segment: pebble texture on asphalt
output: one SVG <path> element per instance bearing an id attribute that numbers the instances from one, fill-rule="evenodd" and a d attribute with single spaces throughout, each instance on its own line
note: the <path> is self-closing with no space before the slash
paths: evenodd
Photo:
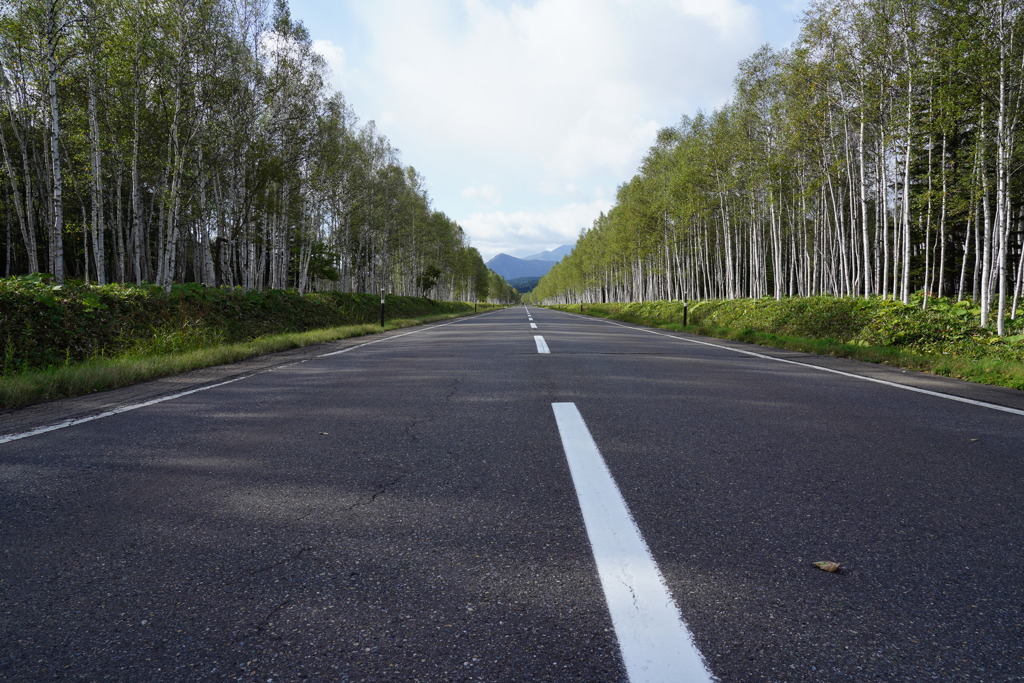
<path id="1" fill-rule="evenodd" d="M 712 672 L 723 681 L 922 680 L 1008 681 L 1024 679 L 1024 554 L 1020 532 L 1024 507 L 1024 416 L 998 412 L 553 311 L 531 308 L 537 331 L 521 307 L 456 321 L 326 358 L 307 351 L 292 363 L 221 387 L 0 446 L 0 680 L 622 681 L 626 679 L 552 412 L 552 402 L 576 403 Z M 1024 408 L 1020 393 L 779 351 L 778 355 Z M 54 407 L 0 420 L 0 433 L 62 419 Z M 820 559 L 844 563 L 834 575 L 811 566 Z M 534 335 L 542 333 L 551 353 L 538 354 Z"/>

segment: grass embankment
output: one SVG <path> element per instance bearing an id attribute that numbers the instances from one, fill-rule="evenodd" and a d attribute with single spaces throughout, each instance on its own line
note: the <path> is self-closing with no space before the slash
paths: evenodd
<path id="1" fill-rule="evenodd" d="M 1008 322 L 1009 336 L 1001 338 L 978 325 L 979 311 L 973 303 L 930 298 L 924 310 L 920 296 L 909 304 L 878 298 L 799 297 L 777 301 L 772 299 L 690 302 L 687 327 L 683 328 L 683 302 L 667 301 L 639 303 L 585 304 L 581 311 L 591 315 L 662 328 L 804 352 L 850 358 L 928 372 L 983 383 L 1024 390 L 1024 312 L 1018 312 L 1017 320 Z M 580 313 L 580 304 L 551 307 Z"/>
<path id="2" fill-rule="evenodd" d="M 284 291 L 250 292 L 185 285 L 174 287 L 169 294 L 156 287 L 68 285 L 54 286 L 38 278 L 0 279 L 0 409 L 116 388 L 198 368 L 233 362 L 261 354 L 447 319 L 474 312 L 473 303 L 438 302 L 423 298 L 387 296 L 385 328 L 379 325 L 379 299 L 376 295 L 343 293 L 298 294 Z M 495 306 L 480 304 L 481 311 Z"/>

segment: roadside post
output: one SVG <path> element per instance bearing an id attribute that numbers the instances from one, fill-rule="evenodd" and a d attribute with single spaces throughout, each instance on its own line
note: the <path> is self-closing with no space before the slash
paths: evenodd
<path id="1" fill-rule="evenodd" d="M 380 308 L 380 326 L 383 328 L 385 325 L 385 289 L 383 288 L 381 289 Z"/>
<path id="2" fill-rule="evenodd" d="M 683 307 L 683 326 L 686 327 L 688 323 L 688 292 L 684 292 Z"/>

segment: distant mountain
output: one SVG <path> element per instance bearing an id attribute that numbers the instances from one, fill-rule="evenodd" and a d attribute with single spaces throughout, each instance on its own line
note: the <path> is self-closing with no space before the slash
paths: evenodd
<path id="1" fill-rule="evenodd" d="M 558 262 L 572 251 L 574 247 L 574 243 L 569 245 L 563 245 L 551 250 L 538 253 L 530 256 L 524 257 L 527 260 L 537 260 Z"/>
<path id="2" fill-rule="evenodd" d="M 545 260 L 531 260 L 518 258 L 501 252 L 486 263 L 487 267 L 508 281 L 518 278 L 531 277 L 539 278 L 545 274 L 555 265 L 555 261 Z"/>
<path id="3" fill-rule="evenodd" d="M 500 253 L 487 262 L 486 266 L 501 276 L 507 281 L 520 278 L 540 278 L 573 249 L 574 245 L 562 245 L 552 250 L 539 253 L 528 257 L 522 258 Z"/>

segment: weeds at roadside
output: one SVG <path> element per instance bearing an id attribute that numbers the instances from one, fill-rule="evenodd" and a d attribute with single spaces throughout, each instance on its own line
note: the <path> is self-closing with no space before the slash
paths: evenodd
<path id="1" fill-rule="evenodd" d="M 349 325 L 302 332 L 263 336 L 248 342 L 208 346 L 176 351 L 171 343 L 169 351 L 153 353 L 153 349 L 161 346 L 139 347 L 130 354 L 118 358 L 98 357 L 79 363 L 70 363 L 41 370 L 22 371 L 0 378 L 0 409 L 11 409 L 44 401 L 83 395 L 113 389 L 192 370 L 235 362 L 260 355 L 460 317 L 468 313 L 448 313 L 415 318 L 388 320 L 383 328 L 376 324 Z"/>

